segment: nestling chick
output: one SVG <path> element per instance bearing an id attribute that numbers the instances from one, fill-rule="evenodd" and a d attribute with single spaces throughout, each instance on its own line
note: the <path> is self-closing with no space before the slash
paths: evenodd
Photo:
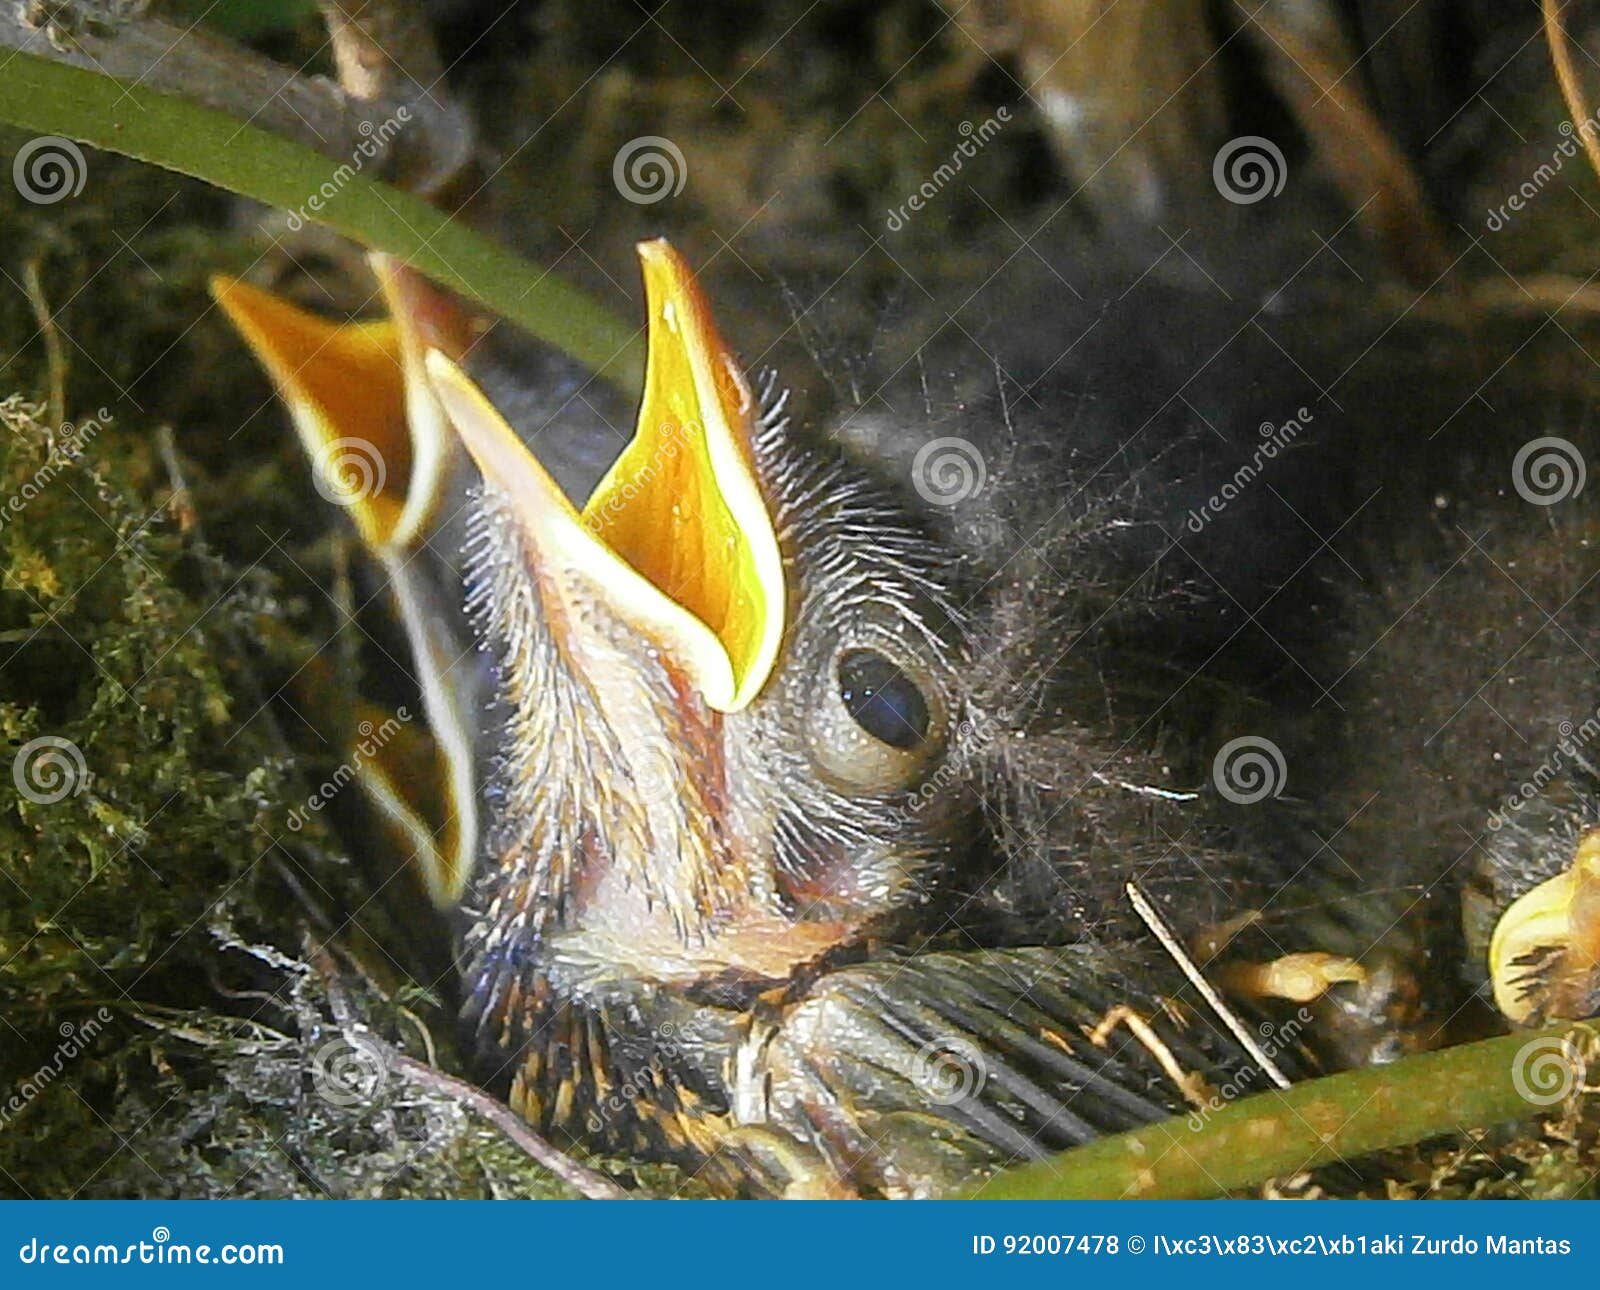
<path id="1" fill-rule="evenodd" d="M 342 451 L 381 464 L 377 486 L 345 501 L 393 589 L 437 745 L 438 803 L 381 761 L 369 785 L 437 902 L 463 924 L 462 991 L 491 1076 L 509 1066 L 514 1104 L 557 1140 L 682 1161 L 725 1193 L 921 1195 L 952 1192 L 1011 1159 L 1051 1150 L 1303 1069 L 1304 1052 L 1250 1053 L 1130 913 L 1133 883 L 1199 948 L 1211 977 L 1268 1008 L 1287 997 L 1320 1008 L 1312 1038 L 1342 1061 L 1380 1060 L 1434 1042 L 1479 984 L 1513 1024 L 1594 1008 L 1596 923 L 1593 758 L 1574 752 L 1563 783 L 1496 830 L 1488 813 L 1536 764 L 1564 716 L 1588 729 L 1587 525 L 1553 526 L 1506 490 L 1527 425 L 1561 385 L 1532 363 L 1534 332 L 1492 353 L 1501 411 L 1485 399 L 1488 344 L 1410 318 L 1362 290 L 1333 308 L 1303 309 L 1299 239 L 1311 224 L 1289 201 L 1207 269 L 1203 236 L 1163 237 L 1195 270 L 1191 291 L 1158 289 L 1154 264 L 1044 310 L 1003 310 L 1000 331 L 1031 334 L 1044 352 L 1023 407 L 994 396 L 871 411 L 888 451 L 872 462 L 838 452 L 839 421 L 793 419 L 780 383 L 743 373 L 682 260 L 661 242 L 642 246 L 650 321 L 649 369 L 636 433 L 579 376 L 543 361 L 496 372 L 462 311 L 385 259 L 374 261 L 392 317 L 365 330 L 306 319 L 235 283 L 218 294 L 277 377 L 326 491 L 337 495 Z M 1248 814 L 1217 801 L 1182 742 L 1240 709 L 1290 768 L 1295 792 Z M 974 519 L 989 539 L 954 532 L 949 511 L 884 475 L 944 443 L 1006 469 Z M 1377 122 L 1340 106 L 1307 125 L 1322 151 L 1368 157 Z M 1377 223 L 1411 245 L 1410 269 L 1436 288 L 1437 231 L 1376 203 Z M 470 652 L 462 604 L 470 603 L 489 666 Z M 1400 153 L 1386 147 L 1373 173 L 1404 175 Z M 1370 173 L 1359 166 L 1341 182 L 1360 199 Z M 1400 213 L 1421 211 L 1421 189 L 1407 183 Z M 1104 259 L 1098 244 L 1070 248 L 1071 261 Z M 1177 743 L 1177 775 L 1151 749 Z M 1284 452 L 1262 471 L 1262 437 Z"/>
<path id="2" fill-rule="evenodd" d="M 861 465 L 791 419 L 775 380 L 755 391 L 721 337 L 684 261 L 661 242 L 641 246 L 650 315 L 649 357 L 637 434 L 579 509 L 460 368 L 438 350 L 419 360 L 426 311 L 381 261 L 400 335 L 390 384 L 410 393 L 412 435 L 439 434 L 448 417 L 483 481 L 469 501 L 468 599 L 496 665 L 486 682 L 428 642 L 455 637 L 447 620 L 413 635 L 424 684 L 470 778 L 491 784 L 466 810 L 487 842 L 465 901 L 465 1011 L 490 1050 L 513 1060 L 512 1102 L 543 1131 L 593 1146 L 682 1160 L 724 1192 L 914 1195 L 948 1193 L 1010 1159 L 1035 1155 L 1190 1107 L 1218 1083 L 1261 1087 L 1267 1077 L 1204 1007 L 1167 1002 L 1189 986 L 1131 915 L 1123 887 L 1136 879 L 1187 922 L 1228 908 L 1227 886 L 1191 890 L 1192 856 L 1206 853 L 1181 793 L 1145 790 L 1161 773 L 1095 734 L 1065 706 L 1066 680 L 1092 694 L 1096 669 L 1066 647 L 1094 610 L 1083 602 L 1092 542 L 1035 537 L 1051 558 L 1077 564 L 1082 584 L 1049 576 L 1025 554 L 985 567 Z M 317 345 L 276 368 L 317 462 L 339 439 L 381 437 L 316 390 Z M 386 475 L 439 535 L 453 531 L 462 453 L 446 445 L 404 455 L 444 463 L 424 477 L 398 467 Z M 262 350 L 284 349 L 263 299 L 229 283 L 219 295 Z M 420 853 L 437 897 L 449 904 L 473 861 L 435 846 Z M 425 625 L 446 599 L 396 580 L 405 620 Z M 417 565 L 413 539 L 381 535 L 390 568 Z M 470 710 L 491 694 L 500 712 L 484 734 Z M 963 415 L 992 432 L 1006 420 L 982 406 Z M 407 490 L 420 483 L 441 495 L 420 503 Z"/>
<path id="3" fill-rule="evenodd" d="M 1015 713 L 984 710 L 974 675 L 987 667 L 970 569 L 902 503 L 836 454 L 797 435 L 774 384 L 759 400 L 716 330 L 687 266 L 662 242 L 641 245 L 650 312 L 650 356 L 637 436 L 579 513 L 479 392 L 447 361 L 429 360 L 436 390 L 485 479 L 475 550 L 475 605 L 497 656 L 507 719 L 494 799 L 497 824 L 467 940 L 468 1012 L 485 1035 L 521 1058 L 512 1099 L 537 1125 L 590 1133 L 634 1151 L 679 1153 L 725 1185 L 786 1192 L 935 1193 L 1012 1154 L 1034 1154 L 1183 1105 L 1184 1083 L 1162 1068 L 1160 1047 L 1118 1042 L 1111 1064 L 1088 1035 L 1118 1002 L 1155 1014 L 1147 995 L 1122 981 L 1088 934 L 1108 913 L 1064 900 L 1014 912 L 1035 943 L 1011 949 L 985 925 L 984 902 L 1008 867 L 1003 849 L 983 840 L 984 772 Z M 1215 1073 L 1228 1048 L 1201 1025 L 1168 1064 Z M 1091 902 L 1117 894 L 1140 848 L 1104 857 Z M 954 1098 L 935 1074 L 950 1059 L 960 1066 Z"/>

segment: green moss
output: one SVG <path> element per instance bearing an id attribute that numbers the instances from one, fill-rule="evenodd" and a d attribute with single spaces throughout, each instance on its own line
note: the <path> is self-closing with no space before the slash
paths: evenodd
<path id="1" fill-rule="evenodd" d="M 11 881 L 0 917 L 0 943 L 11 962 L 3 988 L 26 981 L 33 1004 L 52 999 L 69 978 L 105 989 L 128 974 L 149 972 L 204 917 L 216 892 L 247 874 L 272 837 L 262 814 L 284 791 L 280 754 L 249 734 L 238 740 L 244 657 L 220 644 L 239 641 L 262 593 L 259 574 L 219 585 L 220 569 L 197 554 L 148 489 L 148 464 L 110 422 L 86 421 L 74 441 L 40 422 L 41 409 L 14 398 L 0 405 L 0 489 L 13 513 L 0 535 L 0 627 L 8 652 L 0 720 L 15 794 L 0 817 L 0 868 Z"/>
<path id="2" fill-rule="evenodd" d="M 310 936 L 340 944 L 353 976 L 386 984 L 356 996 L 357 1024 L 418 1046 L 424 1026 L 441 1036 L 425 1046 L 452 1067 L 452 1010 L 428 988 L 443 975 L 438 954 L 418 967 L 416 904 L 403 884 L 381 884 L 335 841 L 322 814 L 291 832 L 285 817 L 338 752 L 293 713 L 294 679 L 340 639 L 327 553 L 312 551 L 330 517 L 309 524 L 299 462 L 261 377 L 210 311 L 203 280 L 211 268 L 247 266 L 254 254 L 223 226 L 221 199 L 157 172 L 91 153 L 84 196 L 43 208 L 0 190 L 0 723 L 0 1195 L 360 1195 L 551 1194 L 554 1186 L 511 1145 L 447 1101 L 392 1080 L 371 1105 L 322 1097 L 314 1080 L 317 1052 L 346 1034 L 295 952 Z M 357 675 L 325 676 L 325 703 L 349 701 Z"/>
<path id="3" fill-rule="evenodd" d="M 448 1038 L 436 1045 L 424 1028 L 451 1029 L 450 1013 L 399 965 L 400 951 L 358 958 L 385 929 L 381 907 L 346 927 L 343 912 L 367 907 L 370 895 L 315 815 L 299 832 L 285 828 L 286 804 L 305 800 L 294 747 L 272 718 L 267 684 L 304 646 L 263 626 L 278 607 L 270 569 L 236 566 L 208 549 L 173 497 L 151 434 L 112 420 L 81 423 L 75 437 L 43 422 L 41 407 L 13 397 L 0 403 L 0 497 L 13 499 L 0 533 L 0 640 L 6 653 L 0 727 L 6 770 L 18 776 L 0 811 L 0 1008 L 14 1040 L 1 1046 L 0 1192 L 21 1195 L 285 1195 L 416 1196 L 556 1194 L 561 1190 L 500 1135 L 447 1098 L 381 1070 L 370 1096 L 346 1097 L 328 1073 L 360 1049 L 359 1031 L 389 1035 L 450 1062 Z M 282 948 L 337 932 L 355 977 L 392 983 L 360 994 L 341 1025 L 310 968 Z M 286 640 L 278 659 L 261 641 Z"/>
<path id="4" fill-rule="evenodd" d="M 312 969 L 261 947 L 248 947 L 224 937 L 211 943 L 217 958 L 253 958 L 276 979 L 276 989 L 260 992 L 254 1020 L 203 1009 L 138 1009 L 114 1014 L 115 1039 L 67 1073 L 71 1087 L 50 1087 L 19 1115 L 6 1139 L 5 1174 L 35 1195 L 162 1197 L 424 1198 L 570 1195 L 496 1131 L 440 1091 L 413 1083 L 392 1068 L 366 1033 L 335 1025 Z M 382 1002 L 370 999 L 372 1027 L 388 1028 L 395 1016 Z"/>

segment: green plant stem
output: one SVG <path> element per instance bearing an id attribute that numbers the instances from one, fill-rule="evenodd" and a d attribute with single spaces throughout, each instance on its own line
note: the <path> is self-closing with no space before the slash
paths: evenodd
<path id="1" fill-rule="evenodd" d="M 1582 1062 L 1568 1063 L 1558 1044 L 1570 1036 L 1566 1052 L 1581 1054 L 1593 1047 L 1593 1027 L 1564 1025 L 1533 1035 L 1512 1035 L 1415 1056 L 1388 1066 L 1356 1070 L 1249 1097 L 1195 1117 L 1174 1118 L 1002 1172 L 972 1194 L 987 1199 L 1144 1198 L 1200 1198 L 1254 1187 L 1269 1179 L 1395 1147 L 1529 1117 L 1553 1108 L 1531 1102 L 1524 1092 L 1560 1087 L 1562 1071 L 1568 1072 L 1569 1089 L 1582 1080 Z M 1541 1056 L 1564 1065 L 1537 1066 Z"/>
<path id="2" fill-rule="evenodd" d="M 177 96 L 20 51 L 10 54 L 0 77 L 0 121 L 45 134 L 60 135 L 190 176 L 281 209 L 297 212 L 364 246 L 397 255 L 424 274 L 543 339 L 629 392 L 637 389 L 643 369 L 640 336 L 576 288 L 483 237 L 415 197 L 353 171 L 335 181 L 336 164 L 314 150 Z M 307 204 L 315 194 L 321 208 L 314 211 Z"/>

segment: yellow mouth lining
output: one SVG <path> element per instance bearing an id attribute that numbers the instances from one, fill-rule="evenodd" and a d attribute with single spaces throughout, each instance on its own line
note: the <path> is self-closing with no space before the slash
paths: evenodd
<path id="1" fill-rule="evenodd" d="M 688 265 L 663 239 L 639 244 L 649 312 L 649 341 L 644 393 L 634 438 L 582 510 L 586 525 L 654 586 L 709 626 L 727 652 L 736 687 L 727 710 L 743 708 L 770 676 L 782 634 L 785 602 L 781 554 L 767 505 L 757 482 L 751 452 L 755 401 L 747 381 L 719 333 Z"/>
<path id="2" fill-rule="evenodd" d="M 687 265 L 662 241 L 639 247 L 650 308 L 650 354 L 637 434 L 580 515 L 455 364 L 475 333 L 467 317 L 403 266 L 377 255 L 371 263 L 392 317 L 382 322 L 333 324 L 243 282 L 219 277 L 211 282 L 214 296 L 269 372 L 289 409 L 323 493 L 345 506 L 366 545 L 388 570 L 418 665 L 429 723 L 442 761 L 445 828 L 412 808 L 416 774 L 390 764 L 389 749 L 373 762 L 366 786 L 386 812 L 415 837 L 419 863 L 436 903 L 449 906 L 461 892 L 477 842 L 465 714 L 443 671 L 455 652 L 441 649 L 423 590 L 409 575 L 408 554 L 432 526 L 458 437 L 447 429 L 446 409 L 487 480 L 506 496 L 541 556 L 583 576 L 588 588 L 674 660 L 712 709 L 730 713 L 748 705 L 769 678 L 783 632 L 786 594 L 778 540 L 755 474 L 751 446 L 756 411 L 749 386 L 719 335 Z M 348 479 L 341 468 L 353 453 L 358 474 Z"/>
<path id="3" fill-rule="evenodd" d="M 443 909 L 455 903 L 466 883 L 477 848 L 477 812 L 473 777 L 471 719 L 466 696 L 450 675 L 461 649 L 422 564 L 412 564 L 416 545 L 429 534 L 460 448 L 422 371 L 423 352 L 431 347 L 462 355 L 476 335 L 470 317 L 449 298 L 392 257 L 374 253 L 368 258 L 390 316 L 383 321 L 334 323 L 246 283 L 220 276 L 211 279 L 212 294 L 271 376 L 294 421 L 320 492 L 347 510 L 365 546 L 382 566 L 411 648 L 431 740 L 412 729 L 356 761 L 363 786 L 414 858 L 432 900 Z"/>
<path id="4" fill-rule="evenodd" d="M 470 326 L 454 305 L 393 258 L 376 252 L 368 258 L 391 317 L 378 322 L 332 323 L 248 283 L 218 275 L 211 280 L 211 293 L 269 373 L 289 411 L 323 494 L 347 508 L 364 542 L 372 548 L 408 548 L 424 531 L 438 502 L 454 440 L 422 375 L 423 350 L 436 347 L 458 357 L 471 346 Z"/>
<path id="5" fill-rule="evenodd" d="M 323 493 L 346 507 L 368 546 L 390 546 L 401 523 L 412 463 L 411 434 L 407 423 L 402 347 L 398 324 L 391 320 L 346 324 L 330 323 L 244 282 L 219 276 L 211 281 L 212 294 L 266 368 L 289 411 Z"/>
<path id="6" fill-rule="evenodd" d="M 720 335 L 687 265 L 665 242 L 639 245 L 650 312 L 650 331 L 645 387 L 635 436 L 579 513 L 471 381 L 443 356 L 430 353 L 426 366 L 436 390 L 487 482 L 504 496 L 541 561 L 558 556 L 564 569 L 580 573 L 614 611 L 660 642 L 690 677 L 713 710 L 735 712 L 749 704 L 770 676 L 784 627 L 785 581 L 777 536 L 756 476 L 751 452 L 756 401 Z"/>

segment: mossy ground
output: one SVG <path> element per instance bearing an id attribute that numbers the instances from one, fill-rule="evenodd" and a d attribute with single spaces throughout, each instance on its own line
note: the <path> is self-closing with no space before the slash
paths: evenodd
<path id="1" fill-rule="evenodd" d="M 271 218 L 193 183 L 93 153 L 83 193 L 53 206 L 33 206 L 0 182 L 0 498 L 15 501 L 0 529 L 0 735 L 7 758 L 42 737 L 68 759 L 66 793 L 0 793 L 0 1194 L 18 1196 L 546 1196 L 566 1191 L 447 1095 L 370 1062 L 351 1028 L 458 1073 L 447 938 L 407 876 L 379 851 L 353 802 L 291 830 L 288 815 L 340 757 L 313 708 L 336 712 L 368 684 L 367 617 L 350 615 L 362 574 L 341 520 L 317 499 L 268 386 L 209 304 L 206 274 L 267 264 L 287 275 L 319 254 L 314 241 L 275 248 Z M 837 227 L 874 227 L 950 153 L 979 108 L 1015 98 L 993 61 L 919 5 L 818 5 L 778 60 L 750 62 L 794 22 L 786 5 L 725 27 L 714 13 L 692 44 L 708 66 L 695 71 L 658 31 L 619 51 L 614 35 L 637 24 L 604 6 L 546 6 L 537 19 L 502 32 L 506 55 L 476 54 L 466 77 L 477 94 L 512 105 L 500 120 L 552 121 L 482 206 L 540 214 L 520 239 L 627 311 L 627 243 L 663 229 L 715 252 L 718 232 L 755 227 L 713 271 L 758 337 L 787 326 L 770 301 L 786 282 L 827 282 L 849 267 Z M 1587 1191 L 1600 1164 L 1595 1117 L 1570 1106 L 1471 1146 L 1455 1141 L 1386 1157 L 1358 1176 L 1336 1169 L 1270 1187 L 1281 1194 L 1569 1195 Z M 868 300 L 915 292 L 904 265 L 928 281 L 963 282 L 988 270 L 963 228 L 992 227 L 991 203 L 1025 229 L 1059 180 L 1040 123 L 1014 126 L 940 199 L 946 209 L 871 256 Z M 620 143 L 645 132 L 684 140 L 694 184 L 671 206 L 644 209 L 617 202 L 609 163 Z M 807 336 L 849 379 L 850 345 L 870 342 L 871 317 L 837 342 Z M 316 49 L 316 28 L 307 19 L 270 37 L 286 57 Z M 341 1018 L 327 992 L 325 945 L 349 994 Z M 329 1068 L 353 1061 L 360 1096 L 344 1097 Z M 635 1175 L 646 1188 L 672 1194 L 683 1180 L 659 1170 Z"/>
<path id="2" fill-rule="evenodd" d="M 449 1054 L 449 1018 L 428 988 L 439 966 L 405 959 L 415 934 L 385 935 L 389 905 L 404 908 L 414 893 L 367 874 L 316 813 L 292 830 L 287 815 L 338 752 L 296 713 L 308 707 L 295 681 L 320 656 L 337 664 L 319 672 L 322 701 L 354 693 L 334 587 L 339 557 L 258 374 L 210 313 L 205 275 L 254 255 L 228 231 L 229 205 L 213 193 L 118 159 L 94 154 L 84 201 L 30 207 L 7 186 L 0 211 L 6 280 L 0 299 L 7 399 L 0 403 L 0 488 L 9 508 L 0 531 L 0 649 L 5 657 L 0 729 L 23 782 L 8 781 L 0 828 L 1 1085 L 9 1095 L 0 1132 L 0 1192 L 23 1196 L 416 1195 L 549 1194 L 557 1190 L 500 1136 L 436 1095 L 385 1079 L 369 1104 L 326 1095 L 323 1073 L 341 1041 L 303 948 L 328 939 L 372 955 L 385 982 L 359 997 L 366 1022 L 422 1055 Z"/>

